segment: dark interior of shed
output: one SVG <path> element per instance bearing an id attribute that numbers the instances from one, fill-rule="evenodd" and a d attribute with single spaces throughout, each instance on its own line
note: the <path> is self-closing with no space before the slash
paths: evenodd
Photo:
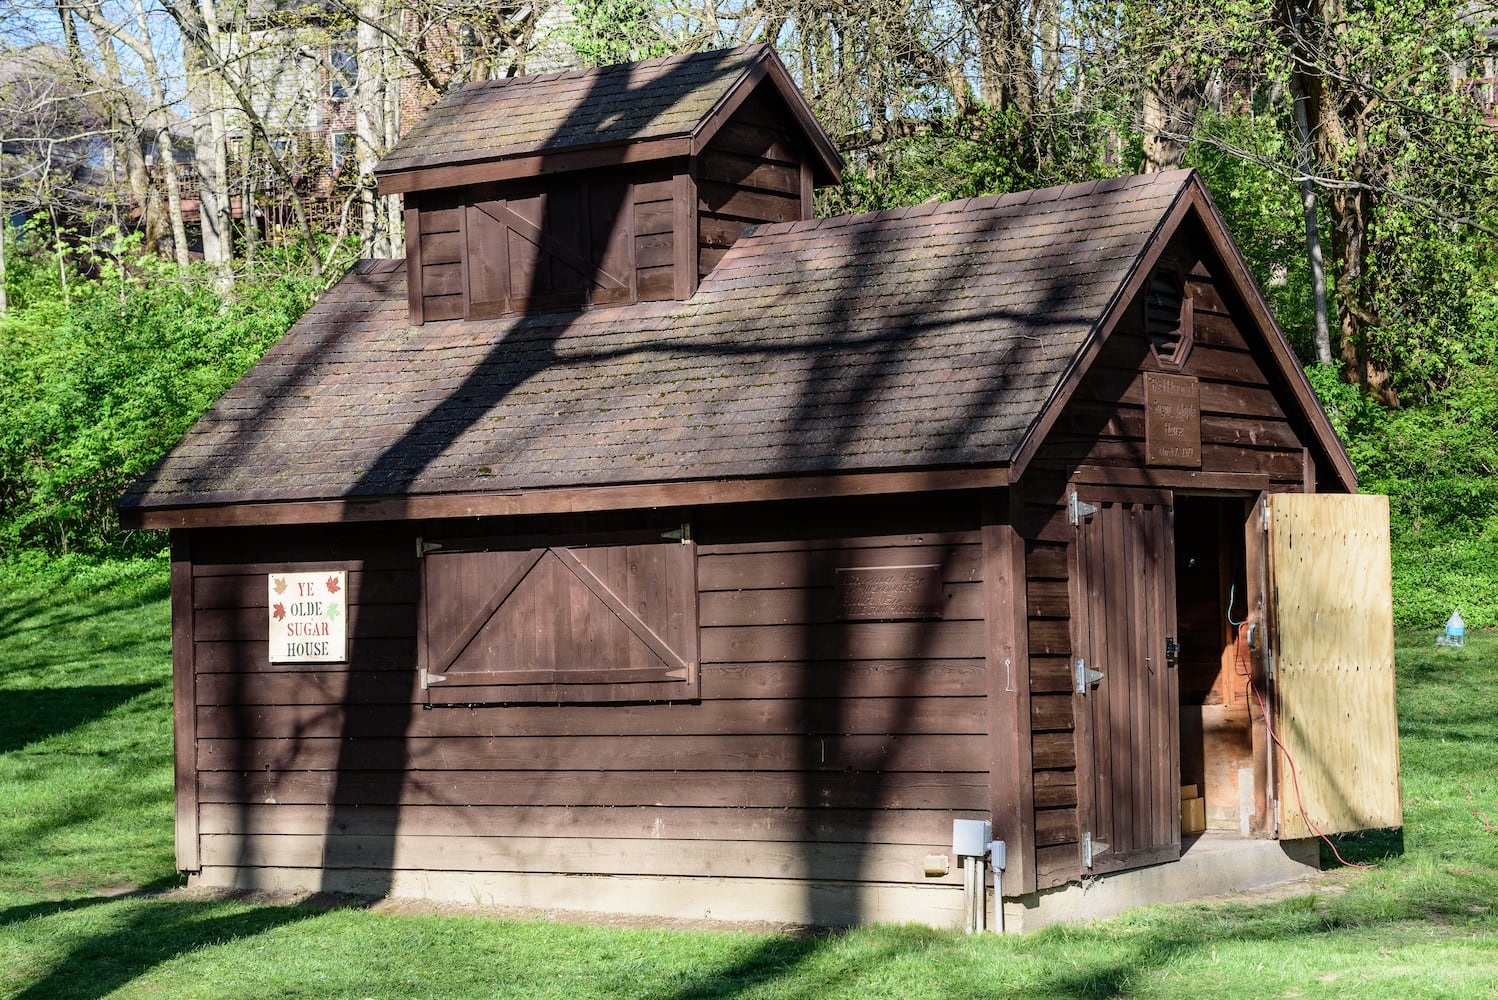
<path id="1" fill-rule="evenodd" d="M 1247 652 L 1236 641 L 1238 628 L 1247 613 L 1244 526 L 1247 502 L 1239 498 L 1177 496 L 1174 513 L 1182 786 L 1197 786 L 1197 795 L 1204 797 L 1206 829 L 1248 832 L 1244 817 L 1252 815 L 1254 764 Z"/>

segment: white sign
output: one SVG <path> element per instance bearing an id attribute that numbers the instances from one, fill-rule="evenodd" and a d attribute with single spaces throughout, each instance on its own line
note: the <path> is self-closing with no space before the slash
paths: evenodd
<path id="1" fill-rule="evenodd" d="M 269 658 L 271 663 L 302 662 L 346 662 L 346 570 L 269 574 Z"/>

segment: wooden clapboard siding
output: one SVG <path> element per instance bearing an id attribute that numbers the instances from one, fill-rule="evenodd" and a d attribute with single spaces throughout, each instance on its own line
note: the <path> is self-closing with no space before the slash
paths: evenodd
<path id="1" fill-rule="evenodd" d="M 1026 587 L 1030 641 L 1030 714 L 1033 765 L 1036 887 L 1043 889 L 1068 882 L 1078 875 L 1078 802 L 1071 636 L 1068 547 L 1065 542 L 1033 540 L 1027 543 Z M 1027 521 L 1046 526 L 1065 517 L 1061 507 L 1049 506 L 1031 508 Z"/>
<path id="2" fill-rule="evenodd" d="M 416 667 L 421 579 L 416 537 L 446 542 L 488 534 L 473 522 L 292 531 L 241 529 L 206 532 L 193 566 L 195 780 L 207 820 L 197 838 L 204 865 L 279 868 L 316 867 L 488 872 L 582 872 L 627 875 L 842 879 L 949 886 L 958 876 L 924 877 L 923 856 L 949 852 L 951 819 L 988 816 L 990 733 L 985 662 L 983 564 L 975 510 L 926 514 L 909 502 L 839 502 L 766 508 L 751 524 L 729 511 L 705 510 L 694 516 L 702 642 L 701 697 L 697 703 L 445 706 L 426 708 Z M 267 655 L 266 573 L 300 568 L 348 570 L 349 663 L 270 664 Z M 943 582 L 943 617 L 927 621 L 838 621 L 835 594 L 837 568 L 938 564 Z M 528 545 L 537 537 L 660 536 L 659 519 L 617 515 L 493 524 L 505 544 Z M 877 533 L 851 536 L 834 525 L 875 524 Z M 581 854 L 555 850 L 561 837 L 589 845 Z"/>
<path id="3" fill-rule="evenodd" d="M 412 321 L 489 318 L 506 314 L 687 298 L 748 225 L 810 218 L 810 154 L 771 84 L 765 84 L 742 101 L 697 156 L 457 186 L 409 195 L 407 256 Z"/>
<path id="4" fill-rule="evenodd" d="M 697 167 L 698 273 L 704 276 L 710 273 L 728 249 L 748 225 L 809 219 L 811 207 L 804 203 L 802 167 L 807 159 L 793 139 L 783 115 L 776 112 L 772 92 L 766 85 L 750 95 L 703 151 Z"/>
<path id="5" fill-rule="evenodd" d="M 449 197 L 438 195 L 424 198 L 410 206 L 413 210 L 407 212 L 408 226 L 413 219 L 416 223 L 415 233 L 408 236 L 408 253 L 414 239 L 420 252 L 418 257 L 408 264 L 409 279 L 413 285 L 412 304 L 413 321 L 452 319 L 463 317 L 465 305 L 463 247 L 465 240 L 463 229 L 464 210 Z M 429 247 L 434 256 L 428 257 Z"/>
<path id="6" fill-rule="evenodd" d="M 674 196 L 675 184 L 672 175 L 664 173 L 643 176 L 633 187 L 633 230 L 637 295 L 640 301 L 657 301 L 675 298 L 675 263 L 676 249 Z"/>
<path id="7" fill-rule="evenodd" d="M 1110 468 L 1131 474 L 1147 467 L 1145 440 L 1145 375 L 1154 372 L 1177 372 L 1197 379 L 1200 397 L 1201 469 L 1148 468 L 1151 480 L 1162 485 L 1200 485 L 1200 477 L 1221 474 L 1260 477 L 1264 488 L 1301 490 L 1307 481 L 1307 449 L 1313 442 L 1308 428 L 1288 415 L 1277 398 L 1282 389 L 1266 373 L 1275 369 L 1261 346 L 1251 346 L 1230 306 L 1225 303 L 1212 278 L 1199 269 L 1187 279 L 1186 289 L 1192 300 L 1193 347 L 1181 368 L 1170 367 L 1155 355 L 1144 332 L 1141 308 L 1131 309 L 1110 336 L 1045 441 L 1037 459 L 1039 468 L 1067 470 L 1087 469 L 1087 481 L 1108 483 Z"/>
<path id="8" fill-rule="evenodd" d="M 889 845 L 938 843 L 951 834 L 951 810 L 890 810 L 869 815 L 859 809 L 746 807 L 682 807 L 665 811 L 652 806 L 498 805 L 367 805 L 341 812 L 328 804 L 209 803 L 202 808 L 201 829 L 207 835 L 323 835 L 375 836 L 398 826 L 403 834 L 415 836 L 483 836 L 499 829 L 514 837 L 704 840 L 845 842 L 865 835 Z"/>
<path id="9" fill-rule="evenodd" d="M 920 845 L 867 845 L 844 843 L 588 838 L 561 843 L 551 837 L 447 836 L 304 834 L 202 835 L 204 865 L 345 869 L 377 866 L 390 870 L 553 873 L 587 875 L 771 878 L 960 885 L 962 876 L 954 865 L 944 876 L 925 876 Z"/>
<path id="10" fill-rule="evenodd" d="M 197 712 L 198 734 L 203 739 L 387 738 L 396 726 L 413 739 L 447 736 L 475 737 L 646 736 L 781 736 L 838 731 L 840 735 L 914 735 L 935 731 L 964 735 L 986 734 L 986 715 L 982 702 L 972 698 L 932 697 L 912 702 L 895 697 L 812 698 L 738 701 L 726 699 L 685 706 L 672 704 L 614 706 L 603 719 L 593 706 L 557 706 L 553 712 L 519 720 L 467 706 L 407 717 L 401 705 L 373 702 L 352 714 L 329 707 L 300 703 L 290 688 L 280 685 L 270 696 L 284 698 L 286 703 L 220 704 L 200 703 Z M 244 698 L 243 688 L 222 686 L 220 697 Z"/>
<path id="11" fill-rule="evenodd" d="M 824 772 L 808 783 L 792 772 L 688 772 L 666 776 L 659 771 L 527 771 L 497 774 L 479 771 L 349 771 L 204 771 L 199 774 L 200 802 L 246 806 L 264 802 L 341 805 L 356 809 L 371 805 L 436 805 L 461 807 L 484 805 L 636 807 L 667 811 L 678 807 L 747 809 L 827 808 L 857 810 L 867 818 L 880 811 L 928 810 L 965 811 L 987 795 L 988 771 L 935 773 L 885 772 L 877 786 L 861 773 Z M 814 792 L 808 805 L 808 787 Z"/>

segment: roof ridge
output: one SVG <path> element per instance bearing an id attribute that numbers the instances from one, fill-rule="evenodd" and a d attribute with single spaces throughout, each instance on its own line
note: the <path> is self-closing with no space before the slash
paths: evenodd
<path id="1" fill-rule="evenodd" d="M 577 79 L 614 73 L 632 72 L 644 68 L 656 68 L 712 56 L 723 56 L 753 49 L 769 48 L 768 43 L 760 42 L 723 48 L 702 50 L 696 52 L 678 53 L 646 60 L 620 62 L 596 67 L 580 67 L 537 74 L 519 74 L 514 76 L 466 82 L 458 91 L 477 91 L 497 90 L 505 87 L 550 82 L 565 79 Z"/>
<path id="2" fill-rule="evenodd" d="M 807 220 L 758 225 L 742 239 L 834 229 L 857 225 L 885 223 L 913 217 L 933 217 L 993 210 L 1004 207 L 1062 201 L 1086 197 L 1098 193 L 1164 184 L 1169 177 L 1172 186 L 1178 186 L 1192 171 L 1189 167 L 1176 170 L 1144 174 L 1127 174 L 1110 178 L 1092 179 L 1042 188 L 936 202 L 926 201 L 913 205 L 860 213 L 849 213 Z"/>

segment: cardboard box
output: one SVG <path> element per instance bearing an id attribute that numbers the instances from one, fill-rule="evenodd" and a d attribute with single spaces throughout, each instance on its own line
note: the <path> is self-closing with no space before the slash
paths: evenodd
<path id="1" fill-rule="evenodd" d="M 1205 798 L 1200 796 L 1181 800 L 1181 831 L 1183 835 L 1205 832 L 1206 827 L 1205 814 Z"/>

